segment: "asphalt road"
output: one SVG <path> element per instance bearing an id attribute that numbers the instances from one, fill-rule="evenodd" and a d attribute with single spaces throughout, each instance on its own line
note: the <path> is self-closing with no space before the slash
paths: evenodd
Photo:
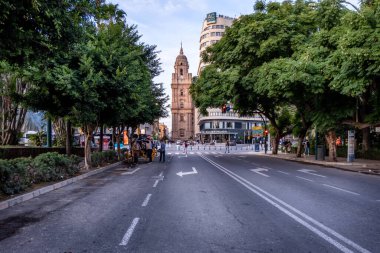
<path id="1" fill-rule="evenodd" d="M 224 154 L 223 150 L 203 150 L 189 151 L 187 155 L 180 151 L 169 150 L 166 163 L 159 163 L 141 164 L 132 170 L 127 170 L 122 166 L 110 170 L 4 210 L 0 211 L 0 252 L 319 252 L 380 252 L 380 177 L 349 172 L 323 167 L 313 166 L 260 156 L 243 150 Z"/>

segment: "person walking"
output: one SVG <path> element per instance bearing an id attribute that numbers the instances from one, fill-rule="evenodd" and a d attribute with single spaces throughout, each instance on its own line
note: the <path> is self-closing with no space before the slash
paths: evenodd
<path id="1" fill-rule="evenodd" d="M 228 139 L 226 142 L 225 149 L 225 153 L 227 153 L 228 152 L 229 154 L 229 148 L 230 144 Z"/>
<path id="2" fill-rule="evenodd" d="M 160 157 L 159 162 L 165 162 L 165 153 L 166 145 L 164 140 L 161 140 L 160 147 Z"/>
<path id="3" fill-rule="evenodd" d="M 304 155 L 307 156 L 305 155 L 309 156 L 310 152 L 310 142 L 306 139 L 304 143 L 304 147 L 305 151 Z"/>
<path id="4" fill-rule="evenodd" d="M 184 143 L 184 153 L 187 154 L 187 150 L 188 144 L 186 140 Z"/>
<path id="5" fill-rule="evenodd" d="M 152 161 L 152 151 L 153 145 L 150 135 L 147 139 L 146 146 L 147 155 L 149 159 L 149 163 L 153 162 Z"/>

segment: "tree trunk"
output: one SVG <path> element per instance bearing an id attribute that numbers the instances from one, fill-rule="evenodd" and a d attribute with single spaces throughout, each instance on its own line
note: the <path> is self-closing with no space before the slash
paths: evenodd
<path id="1" fill-rule="evenodd" d="M 66 155 L 71 155 L 72 151 L 72 131 L 71 122 L 72 121 L 68 120 L 66 122 L 66 146 L 65 144 L 66 148 Z"/>
<path id="2" fill-rule="evenodd" d="M 58 147 L 61 147 L 65 145 L 66 143 L 67 133 L 67 124 L 63 118 L 58 118 L 53 121 L 53 125 L 55 134 L 56 143 Z"/>
<path id="3" fill-rule="evenodd" d="M 301 157 L 302 155 L 302 146 L 303 146 L 302 144 L 307 132 L 307 130 L 303 129 L 302 129 L 298 137 L 299 138 L 298 141 L 297 153 L 296 155 L 297 157 Z"/>
<path id="4" fill-rule="evenodd" d="M 103 140 L 104 132 L 103 134 L 104 130 L 104 125 L 101 125 L 100 130 L 99 146 L 99 152 L 102 152 L 103 150 Z"/>
<path id="5" fill-rule="evenodd" d="M 89 170 L 91 167 L 91 146 L 92 134 L 95 128 L 95 127 L 90 125 L 86 125 L 83 129 L 84 129 L 85 141 L 85 170 Z"/>
<path id="6" fill-rule="evenodd" d="M 279 142 L 281 138 L 280 134 L 276 128 L 275 138 L 273 140 L 273 146 L 272 153 L 273 155 L 277 155 L 278 153 Z"/>
<path id="7" fill-rule="evenodd" d="M 333 162 L 337 162 L 336 144 L 336 138 L 337 140 L 336 134 L 334 130 L 329 130 L 325 136 L 327 142 L 329 147 L 329 156 L 328 161 Z"/>
<path id="8" fill-rule="evenodd" d="M 362 144 L 362 148 L 364 152 L 368 151 L 369 149 L 370 144 L 369 140 L 370 134 L 370 128 L 368 127 L 363 129 L 362 130 L 362 138 L 363 136 Z"/>

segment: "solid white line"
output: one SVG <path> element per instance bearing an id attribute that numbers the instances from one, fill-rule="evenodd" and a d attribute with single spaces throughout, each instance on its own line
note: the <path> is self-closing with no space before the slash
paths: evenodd
<path id="1" fill-rule="evenodd" d="M 171 152 L 167 154 L 169 155 L 173 154 L 171 153 Z"/>
<path id="2" fill-rule="evenodd" d="M 143 203 L 142 202 L 142 207 L 143 207 L 147 206 L 150 199 L 152 195 L 153 194 L 148 194 Z"/>
<path id="3" fill-rule="evenodd" d="M 314 181 L 303 177 L 297 176 L 296 177 L 298 178 L 312 182 L 314 182 Z"/>
<path id="4" fill-rule="evenodd" d="M 323 184 L 324 186 L 332 188 L 345 192 L 355 195 L 360 195 L 360 194 L 350 191 L 340 188 L 326 184 Z"/>
<path id="5" fill-rule="evenodd" d="M 153 186 L 153 188 L 156 188 L 157 184 L 158 186 L 159 180 L 156 180 Z"/>
<path id="6" fill-rule="evenodd" d="M 132 223 L 128 229 L 126 233 L 122 239 L 121 243 L 118 245 L 125 246 L 126 246 L 131 237 L 133 233 L 135 228 L 139 221 L 139 218 L 134 218 L 134 221 L 133 219 Z"/>
<path id="7" fill-rule="evenodd" d="M 142 168 L 136 168 L 136 169 L 130 172 L 125 172 L 120 175 L 131 175 L 135 173 L 136 172 Z"/>
<path id="8" fill-rule="evenodd" d="M 190 154 L 194 154 L 194 152 L 190 152 Z"/>
<path id="9" fill-rule="evenodd" d="M 280 173 L 284 173 L 283 174 L 289 175 L 289 173 L 281 171 L 277 171 Z"/>
<path id="10" fill-rule="evenodd" d="M 163 176 L 163 172 L 162 171 L 159 175 L 159 177 L 162 177 Z"/>
<path id="11" fill-rule="evenodd" d="M 321 229 L 322 229 L 354 248 L 363 253 L 370 253 L 370 252 L 354 242 L 314 219 L 290 205 L 267 192 L 231 171 L 227 169 L 216 163 L 207 157 L 201 156 L 201 157 L 232 178 L 244 186 L 248 189 L 256 194 L 280 210 L 321 237 L 339 249 L 343 252 L 347 253 L 352 251 L 340 243 L 330 237 L 321 231 L 304 221 L 300 218 L 289 212 L 285 207 L 299 215 Z M 284 207 L 280 206 L 279 203 L 284 206 Z M 273 201 L 277 201 L 279 204 L 277 203 Z"/>

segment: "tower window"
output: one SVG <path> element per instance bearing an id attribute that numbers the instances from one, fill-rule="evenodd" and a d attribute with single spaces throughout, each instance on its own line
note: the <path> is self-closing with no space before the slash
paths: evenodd
<path id="1" fill-rule="evenodd" d="M 180 114 L 180 120 L 181 122 L 185 121 L 185 117 L 184 114 Z"/>
<path id="2" fill-rule="evenodd" d="M 180 137 L 184 137 L 185 135 L 185 129 L 181 129 L 179 130 L 180 132 Z"/>
<path id="3" fill-rule="evenodd" d="M 180 75 L 183 75 L 183 69 L 180 69 Z M 182 66 L 182 63 L 181 64 Z"/>
<path id="4" fill-rule="evenodd" d="M 184 101 L 182 99 L 180 102 L 180 109 L 183 109 L 184 107 Z"/>
<path id="5" fill-rule="evenodd" d="M 184 92 L 181 88 L 180 92 L 180 96 L 184 96 Z"/>

